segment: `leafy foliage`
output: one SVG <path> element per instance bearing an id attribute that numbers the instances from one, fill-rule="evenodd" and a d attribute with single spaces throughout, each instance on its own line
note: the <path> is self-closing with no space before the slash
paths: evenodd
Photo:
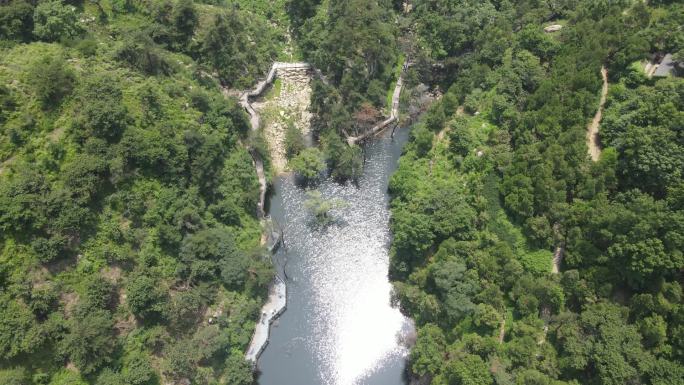
<path id="1" fill-rule="evenodd" d="M 291 160 L 289 164 L 293 171 L 307 183 L 313 182 L 318 179 L 321 174 L 325 169 L 325 165 L 322 154 L 317 148 L 313 147 L 304 150 Z"/>
<path id="2" fill-rule="evenodd" d="M 398 169 L 390 181 L 393 238 L 389 271 L 403 310 L 415 318 L 418 326 L 417 343 L 411 353 L 411 371 L 422 381 L 439 384 L 649 384 L 682 382 L 680 326 L 682 253 L 681 156 L 681 78 L 651 79 L 634 73 L 632 63 L 664 48 L 665 27 L 681 15 L 682 7 L 672 3 L 590 2 L 505 2 L 416 1 L 411 19 L 416 28 L 415 67 L 419 81 L 449 90 L 426 113 L 414 129 Z M 603 150 L 597 163 L 587 159 L 586 126 L 597 109 L 601 65 L 610 73 L 610 90 L 599 132 Z M 561 32 L 543 33 L 547 24 L 562 24 Z M 551 272 L 554 255 L 560 255 L 558 275 Z M 667 50 L 678 51 L 682 44 L 676 38 Z"/>
<path id="3" fill-rule="evenodd" d="M 263 16 L 212 5 L 196 5 L 192 1 L 112 2 L 11 1 L 0 5 L 0 203 L 0 382 L 11 384 L 154 385 L 187 375 L 194 383 L 214 383 L 225 377 L 251 384 L 253 377 L 251 366 L 242 359 L 272 272 L 259 247 L 260 227 L 256 217 L 258 183 L 248 151 L 241 144 L 247 140 L 248 122 L 236 101 L 223 97 L 208 57 L 218 53 L 200 49 L 217 16 L 230 14 L 249 30 L 238 30 L 236 38 L 244 43 L 255 30 L 266 41 L 274 32 Z M 272 60 L 277 41 L 261 51 L 238 46 L 260 63 L 246 68 L 237 60 L 233 69 L 221 74 L 224 84 L 251 82 Z M 218 324 L 207 328 L 206 314 L 212 314 Z"/>
<path id="4" fill-rule="evenodd" d="M 77 9 L 73 6 L 68 4 L 66 5 L 60 0 L 51 0 L 47 1 L 39 2 L 35 9 L 33 17 L 34 27 L 33 33 L 38 38 L 45 41 L 58 41 L 62 39 L 71 39 L 81 34 L 83 30 L 79 23 Z"/>

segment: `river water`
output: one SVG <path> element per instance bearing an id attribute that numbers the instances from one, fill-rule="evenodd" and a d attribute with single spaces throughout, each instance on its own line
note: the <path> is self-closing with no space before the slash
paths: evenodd
<path id="1" fill-rule="evenodd" d="M 389 177 L 395 169 L 408 133 L 408 129 L 397 129 L 393 139 L 388 132 L 365 146 L 366 158 L 364 173 L 357 186 L 351 184 L 341 185 L 327 179 L 318 186 L 324 198 L 337 198 L 346 201 L 347 207 L 334 211 L 337 222 L 323 230 L 316 230 L 311 224 L 312 218 L 303 204 L 307 199 L 305 190 L 295 184 L 290 176 L 282 177 L 275 181 L 275 192 L 270 202 L 270 215 L 282 227 L 285 244 L 274 258 L 287 274 L 288 300 L 287 310 L 273 325 L 269 344 L 258 361 L 259 385 L 401 385 L 406 383 L 404 372 L 408 350 L 400 341 L 413 330 L 412 323 L 390 304 L 391 285 L 388 280 L 389 216 L 387 187 Z"/>

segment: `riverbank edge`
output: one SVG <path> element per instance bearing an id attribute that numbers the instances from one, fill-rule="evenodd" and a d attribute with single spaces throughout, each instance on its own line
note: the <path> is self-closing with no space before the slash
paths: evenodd
<path id="1" fill-rule="evenodd" d="M 261 309 L 259 321 L 256 325 L 249 345 L 244 358 L 249 361 L 255 366 L 260 356 L 268 345 L 271 325 L 287 308 L 287 287 L 285 281 L 276 274 L 273 281 L 270 285 L 267 299 Z M 261 95 L 276 78 L 278 69 L 307 69 L 312 68 L 310 64 L 301 62 L 292 63 L 274 62 L 271 67 L 265 80 L 259 81 L 253 89 L 242 92 L 239 98 L 239 103 L 247 113 L 252 131 L 258 131 L 260 124 L 260 118 L 258 112 L 252 107 L 250 99 Z M 250 147 L 249 152 L 253 159 L 254 164 L 260 187 L 260 195 L 257 210 L 258 216 L 266 233 L 266 228 L 269 222 L 271 226 L 270 237 L 274 241 L 267 247 L 269 255 L 273 255 L 282 240 L 282 234 L 278 233 L 275 239 L 273 239 L 273 224 L 265 213 L 265 200 L 267 185 L 263 164 L 263 160 L 256 149 Z"/>
<path id="2" fill-rule="evenodd" d="M 247 350 L 244 357 L 256 366 L 259 357 L 268 345 L 271 325 L 287 309 L 287 285 L 277 274 L 269 288 L 269 293 L 266 303 L 262 306 L 260 318 L 251 339 Z M 305 62 L 274 62 L 271 67 L 266 78 L 258 82 L 253 89 L 241 92 L 238 99 L 240 104 L 249 116 L 249 120 L 252 131 L 257 131 L 260 127 L 260 118 L 258 112 L 252 107 L 250 99 L 261 96 L 268 86 L 274 82 L 279 69 L 307 69 L 312 71 L 316 77 L 327 84 L 327 80 L 320 70 Z M 392 106 L 389 117 L 380 122 L 369 131 L 357 137 L 347 137 L 347 142 L 351 145 L 364 140 L 379 133 L 391 123 L 398 120 L 398 112 L 399 98 L 403 85 L 403 75 L 410 64 L 406 61 L 402 64 L 402 69 L 397 80 L 392 97 Z M 267 189 L 267 183 L 261 156 L 256 149 L 250 147 L 249 152 L 253 160 L 260 187 L 260 195 L 257 210 L 257 214 L 264 227 L 266 222 L 270 221 L 265 211 L 265 200 Z M 273 255 L 274 251 L 280 243 L 280 238 L 269 250 L 269 254 Z"/>

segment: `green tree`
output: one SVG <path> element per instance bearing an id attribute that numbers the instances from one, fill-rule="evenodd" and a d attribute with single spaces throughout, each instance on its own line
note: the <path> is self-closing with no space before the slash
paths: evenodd
<path id="1" fill-rule="evenodd" d="M 84 137 L 91 135 L 111 141 L 115 141 L 119 139 L 127 125 L 129 120 L 127 107 L 123 104 L 123 92 L 118 82 L 113 76 L 105 74 L 97 74 L 86 81 L 84 88 L 80 94 L 80 114 L 77 120 L 78 127 L 83 131 L 78 133 Z"/>
<path id="2" fill-rule="evenodd" d="M 33 20 L 34 6 L 29 2 L 21 0 L 15 0 L 0 6 L 0 38 L 10 40 L 28 41 L 32 38 L 33 24 Z"/>
<path id="3" fill-rule="evenodd" d="M 411 352 L 410 358 L 412 371 L 421 376 L 434 375 L 440 372 L 442 368 L 442 357 L 446 342 L 445 336 L 439 327 L 433 324 L 426 324 L 418 329 L 416 343 Z"/>
<path id="4" fill-rule="evenodd" d="M 74 72 L 70 69 L 65 61 L 62 57 L 58 57 L 44 56 L 31 66 L 28 73 L 29 81 L 37 98 L 41 103 L 44 109 L 52 109 L 58 107 L 64 99 L 70 95 L 74 87 L 76 79 Z"/>
<path id="5" fill-rule="evenodd" d="M 412 131 L 412 135 L 414 139 L 413 143 L 414 143 L 417 155 L 421 156 L 425 156 L 432 148 L 433 141 L 434 135 L 431 131 L 424 126 L 420 125 Z"/>
<path id="6" fill-rule="evenodd" d="M 2 306 L 0 306 L 0 344 L 3 359 L 11 359 L 23 353 L 29 353 L 33 352 L 40 346 L 43 341 L 40 327 L 35 321 L 34 317 L 30 310 L 16 301 L 10 299 L 3 295 L 0 299 Z"/>
<path id="7" fill-rule="evenodd" d="M 126 300 L 128 308 L 137 318 L 147 321 L 154 321 L 165 316 L 168 305 L 168 300 L 165 294 L 159 286 L 157 281 L 153 278 L 145 274 L 139 274 L 130 278 L 125 288 L 126 292 Z"/>
<path id="8" fill-rule="evenodd" d="M 193 0 L 180 0 L 174 5 L 172 19 L 173 26 L 177 35 L 176 39 L 177 43 L 180 47 L 187 47 L 191 40 L 199 23 L 199 17 L 195 6 Z"/>
<path id="9" fill-rule="evenodd" d="M 180 256 L 189 269 L 188 276 L 191 280 L 203 278 L 205 279 L 220 276 L 227 287 L 235 289 L 239 288 L 244 284 L 249 263 L 248 257 L 242 251 L 238 249 L 234 237 L 227 229 L 219 228 L 211 228 L 202 230 L 185 238 L 181 246 Z"/>
<path id="10" fill-rule="evenodd" d="M 449 140 L 449 149 L 455 154 L 462 157 L 466 156 L 474 150 L 475 146 L 474 140 L 465 120 L 463 119 L 458 119 L 450 123 L 448 134 Z"/>
<path id="11" fill-rule="evenodd" d="M 61 353 L 74 363 L 77 368 L 84 374 L 91 374 L 95 372 L 104 365 L 112 361 L 114 350 L 116 346 L 116 340 L 113 333 L 114 322 L 110 313 L 106 310 L 81 308 L 73 319 L 69 323 L 69 330 L 60 344 L 59 349 Z"/>
<path id="12" fill-rule="evenodd" d="M 225 362 L 226 369 L 225 374 L 227 383 L 238 385 L 251 385 L 254 380 L 253 369 L 249 362 L 246 361 L 241 353 L 231 352 Z"/>
<path id="13" fill-rule="evenodd" d="M 490 385 L 494 383 L 487 364 L 478 356 L 469 354 L 462 357 L 449 361 L 442 371 L 444 372 L 435 378 L 434 383 L 442 385 L 456 384 L 469 385 Z"/>
<path id="14" fill-rule="evenodd" d="M 56 41 L 63 39 L 71 39 L 76 37 L 81 34 L 83 30 L 78 21 L 78 14 L 76 8 L 71 5 L 64 5 L 61 0 L 51 0 L 47 1 L 39 2 L 35 9 L 33 17 L 34 27 L 33 33 L 38 38 L 49 42 Z"/>
<path id="15" fill-rule="evenodd" d="M 197 350 L 190 340 L 180 340 L 168 346 L 164 351 L 165 361 L 163 370 L 174 378 L 178 379 L 183 378 L 192 378 L 197 369 L 197 364 L 199 360 Z"/>
<path id="16" fill-rule="evenodd" d="M 307 192 L 307 199 L 305 202 L 305 207 L 313 213 L 317 225 L 322 226 L 327 226 L 334 221 L 330 211 L 342 208 L 346 206 L 346 202 L 340 199 L 333 199 L 329 200 L 323 198 L 319 190 L 312 190 Z"/>
<path id="17" fill-rule="evenodd" d="M 286 152 L 286 157 L 290 159 L 297 155 L 306 148 L 305 147 L 301 132 L 293 123 L 288 123 L 285 135 L 284 144 Z"/>
<path id="18" fill-rule="evenodd" d="M 325 170 L 325 165 L 322 154 L 317 148 L 312 147 L 304 150 L 290 161 L 290 168 L 307 183 L 313 182 L 319 178 L 321 173 Z"/>

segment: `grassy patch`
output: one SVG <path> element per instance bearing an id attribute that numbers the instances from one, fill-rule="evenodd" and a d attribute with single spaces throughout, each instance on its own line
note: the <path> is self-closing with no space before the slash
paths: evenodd
<path id="1" fill-rule="evenodd" d="M 521 255 L 520 260 L 523 265 L 527 271 L 538 274 L 542 274 L 550 272 L 553 255 L 551 251 L 542 249 L 531 252 L 528 252 Z"/>
<path id="2" fill-rule="evenodd" d="M 530 251 L 525 238 L 520 228 L 511 222 L 505 213 L 501 205 L 498 189 L 498 179 L 496 175 L 490 173 L 484 180 L 484 195 L 487 202 L 486 211 L 490 219 L 488 227 L 499 239 L 507 243 L 519 258 L 519 260 L 527 271 L 537 274 L 542 274 L 550 271 L 553 254 L 551 251 L 542 249 L 540 250 Z"/>
<path id="3" fill-rule="evenodd" d="M 282 83 L 281 79 L 277 78 L 276 78 L 265 96 L 266 101 L 271 101 L 279 96 L 282 88 Z"/>

